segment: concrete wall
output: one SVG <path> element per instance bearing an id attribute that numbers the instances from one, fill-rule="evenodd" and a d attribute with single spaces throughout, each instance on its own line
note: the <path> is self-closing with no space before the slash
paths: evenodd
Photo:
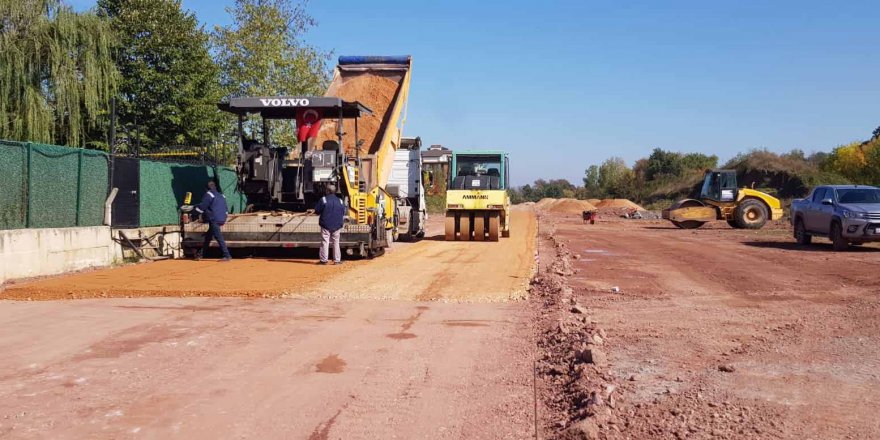
<path id="1" fill-rule="evenodd" d="M 120 252 L 117 245 L 112 241 L 110 228 L 106 226 L 86 227 L 0 230 L 0 283 L 20 278 L 59 274 L 70 271 L 110 265 Z"/>

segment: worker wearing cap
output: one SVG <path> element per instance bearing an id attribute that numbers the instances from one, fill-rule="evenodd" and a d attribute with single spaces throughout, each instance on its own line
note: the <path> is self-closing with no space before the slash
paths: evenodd
<path id="1" fill-rule="evenodd" d="M 221 261 L 225 262 L 231 260 L 231 256 L 221 232 L 221 227 L 226 223 L 228 209 L 225 196 L 217 190 L 216 183 L 212 180 L 207 183 L 207 191 L 198 206 L 194 208 L 194 212 L 201 216 L 202 221 L 208 224 L 209 228 L 205 236 L 202 250 L 196 255 L 196 259 L 201 259 L 208 249 L 213 238 L 216 239 L 224 257 Z"/>
<path id="2" fill-rule="evenodd" d="M 335 264 L 341 264 L 340 236 L 343 225 L 346 208 L 342 201 L 335 195 L 336 189 L 334 185 L 330 184 L 325 187 L 325 194 L 318 203 L 315 210 L 319 215 L 319 225 L 321 229 L 322 243 L 319 254 L 320 259 L 319 264 L 328 264 L 329 250 L 331 241 L 333 245 L 334 259 Z"/>

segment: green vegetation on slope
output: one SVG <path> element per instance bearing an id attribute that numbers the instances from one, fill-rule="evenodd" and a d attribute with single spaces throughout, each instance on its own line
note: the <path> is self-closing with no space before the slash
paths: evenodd
<path id="1" fill-rule="evenodd" d="M 533 184 L 511 189 L 511 198 L 516 203 L 539 200 L 546 197 L 568 197 L 581 199 L 596 198 L 627 198 L 649 208 L 663 208 L 679 198 L 697 197 L 705 170 L 719 167 L 717 156 L 698 153 L 678 153 L 655 148 L 649 156 L 636 161 L 631 168 L 621 158 L 613 157 L 600 164 L 586 168 L 583 186 L 576 186 L 565 180 L 538 180 Z M 719 168 L 736 170 L 740 186 L 753 187 L 784 199 L 802 197 L 813 187 L 820 184 L 844 184 L 848 183 L 880 185 L 880 127 L 868 141 L 841 145 L 830 152 L 819 152 L 807 155 L 801 149 L 782 154 L 774 153 L 764 149 L 753 150 L 736 156 Z"/>

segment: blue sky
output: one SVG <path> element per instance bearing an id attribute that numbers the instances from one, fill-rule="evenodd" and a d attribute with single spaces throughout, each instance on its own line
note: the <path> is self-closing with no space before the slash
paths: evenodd
<path id="1" fill-rule="evenodd" d="M 510 151 L 513 183 L 525 184 L 539 177 L 566 178 L 578 184 L 586 167 L 617 155 L 630 163 L 649 154 L 653 147 L 685 152 L 700 151 L 726 159 L 750 148 L 822 150 L 867 137 L 879 124 L 880 83 L 876 74 L 880 69 L 880 2 L 864 0 L 844 2 L 814 1 L 505 1 L 311 1 L 309 11 L 320 23 L 307 37 L 310 43 L 340 55 L 413 55 L 413 75 L 406 135 L 421 136 L 426 144 L 438 143 L 454 148 L 501 148 Z M 182 0 L 208 27 L 229 22 L 223 8 L 233 0 Z M 79 9 L 91 7 L 93 0 L 68 0 Z"/>

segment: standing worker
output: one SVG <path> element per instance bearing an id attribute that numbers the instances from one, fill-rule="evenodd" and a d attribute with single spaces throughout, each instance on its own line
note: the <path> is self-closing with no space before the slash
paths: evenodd
<path id="1" fill-rule="evenodd" d="M 231 256 L 221 232 L 221 227 L 226 223 L 228 209 L 225 196 L 217 190 L 215 181 L 211 180 L 207 183 L 207 191 L 198 206 L 193 210 L 200 215 L 203 222 L 209 225 L 208 231 L 205 235 L 203 246 L 201 251 L 196 255 L 196 259 L 201 259 L 208 249 L 212 239 L 216 239 L 223 255 L 222 262 L 227 262 L 231 260 Z"/>
<path id="2" fill-rule="evenodd" d="M 342 201 L 335 195 L 336 187 L 332 184 L 328 184 L 325 189 L 325 196 L 321 198 L 315 209 L 319 216 L 319 225 L 321 228 L 322 244 L 319 254 L 320 259 L 319 264 L 323 265 L 328 263 L 330 242 L 333 243 L 334 260 L 335 264 L 341 264 L 341 253 L 339 240 L 344 221 L 346 208 Z"/>

